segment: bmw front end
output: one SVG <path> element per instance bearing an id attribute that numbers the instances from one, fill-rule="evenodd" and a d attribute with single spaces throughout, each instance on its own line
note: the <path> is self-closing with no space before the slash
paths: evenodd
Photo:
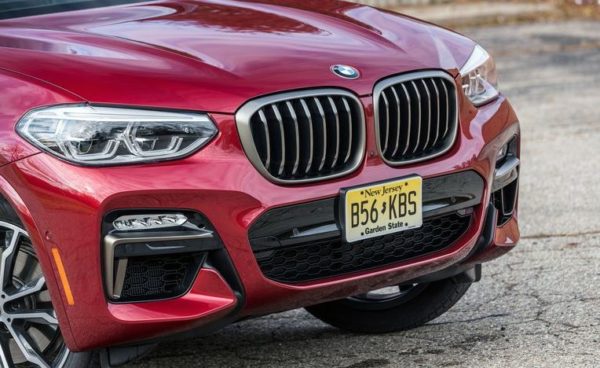
<path id="1" fill-rule="evenodd" d="M 519 241 L 517 202 L 520 164 L 520 124 L 507 98 L 500 92 L 494 60 L 483 48 L 462 35 L 404 16 L 342 1 L 98 1 L 69 0 L 49 6 L 33 6 L 26 1 L 12 9 L 0 10 L 0 211 L 1 264 L 0 355 L 4 368 L 27 363 L 43 367 L 81 367 L 99 363 L 114 366 L 130 361 L 162 340 L 209 333 L 239 320 L 302 307 L 328 324 L 354 332 L 381 333 L 411 329 L 433 320 L 453 306 L 482 275 L 482 264 L 509 252 Z"/>

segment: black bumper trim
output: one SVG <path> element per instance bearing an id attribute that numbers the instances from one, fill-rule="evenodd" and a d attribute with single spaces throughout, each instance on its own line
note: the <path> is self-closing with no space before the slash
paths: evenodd
<path id="1" fill-rule="evenodd" d="M 474 208 L 481 203 L 484 190 L 484 181 L 475 171 L 466 171 L 428 179 L 423 181 L 423 196 L 424 224 L 423 228 L 398 234 L 392 234 L 352 244 L 343 241 L 340 222 L 337 217 L 339 202 L 338 197 L 318 201 L 273 209 L 262 215 L 249 230 L 250 243 L 262 272 L 269 278 L 283 283 L 293 283 L 326 278 L 386 265 L 440 250 L 454 243 L 470 225 Z"/>
<path id="2" fill-rule="evenodd" d="M 258 252 L 334 238 L 341 236 L 341 227 L 337 218 L 338 197 L 302 204 L 277 208 L 271 210 L 262 215 L 254 224 L 249 231 L 250 242 L 254 252 Z M 481 203 L 483 195 L 484 181 L 474 170 L 457 173 L 423 180 L 423 217 L 426 219 L 470 209 Z"/>

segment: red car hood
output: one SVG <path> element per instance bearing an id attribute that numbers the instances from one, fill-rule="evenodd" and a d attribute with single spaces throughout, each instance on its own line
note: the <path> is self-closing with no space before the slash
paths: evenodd
<path id="1" fill-rule="evenodd" d="M 0 67 L 34 77 L 59 86 L 90 102 L 162 107 L 232 113 L 244 102 L 257 96 L 285 90 L 324 86 L 348 88 L 361 96 L 371 94 L 374 83 L 383 77 L 412 70 L 442 68 L 454 73 L 467 59 L 473 48 L 473 42 L 456 34 L 406 17 L 351 3 L 324 0 L 310 1 L 160 1 L 0 21 Z M 355 66 L 362 73 L 358 80 L 345 80 L 333 74 L 329 69 L 334 63 Z"/>

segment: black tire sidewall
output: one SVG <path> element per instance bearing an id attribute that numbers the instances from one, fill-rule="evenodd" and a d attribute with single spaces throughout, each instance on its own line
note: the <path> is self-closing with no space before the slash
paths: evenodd
<path id="1" fill-rule="evenodd" d="M 61 368 L 96 368 L 100 367 L 99 359 L 97 354 L 90 352 L 80 352 L 78 353 L 70 352 L 68 357 L 65 363 Z"/>
<path id="2" fill-rule="evenodd" d="M 334 301 L 306 308 L 308 312 L 323 321 L 338 328 L 360 333 L 385 333 L 406 330 L 421 326 L 445 313 L 465 294 L 471 284 L 467 283 L 456 283 L 452 278 L 430 283 L 419 295 L 402 304 L 391 307 L 389 309 L 369 310 L 354 307 L 346 300 Z"/>

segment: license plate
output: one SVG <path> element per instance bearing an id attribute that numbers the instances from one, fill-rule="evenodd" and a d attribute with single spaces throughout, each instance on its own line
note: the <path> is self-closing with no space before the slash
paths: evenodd
<path id="1" fill-rule="evenodd" d="M 387 182 L 374 184 L 342 190 L 344 237 L 347 242 L 354 242 L 370 238 L 421 227 L 423 223 L 422 216 L 422 177 L 415 176 Z"/>

